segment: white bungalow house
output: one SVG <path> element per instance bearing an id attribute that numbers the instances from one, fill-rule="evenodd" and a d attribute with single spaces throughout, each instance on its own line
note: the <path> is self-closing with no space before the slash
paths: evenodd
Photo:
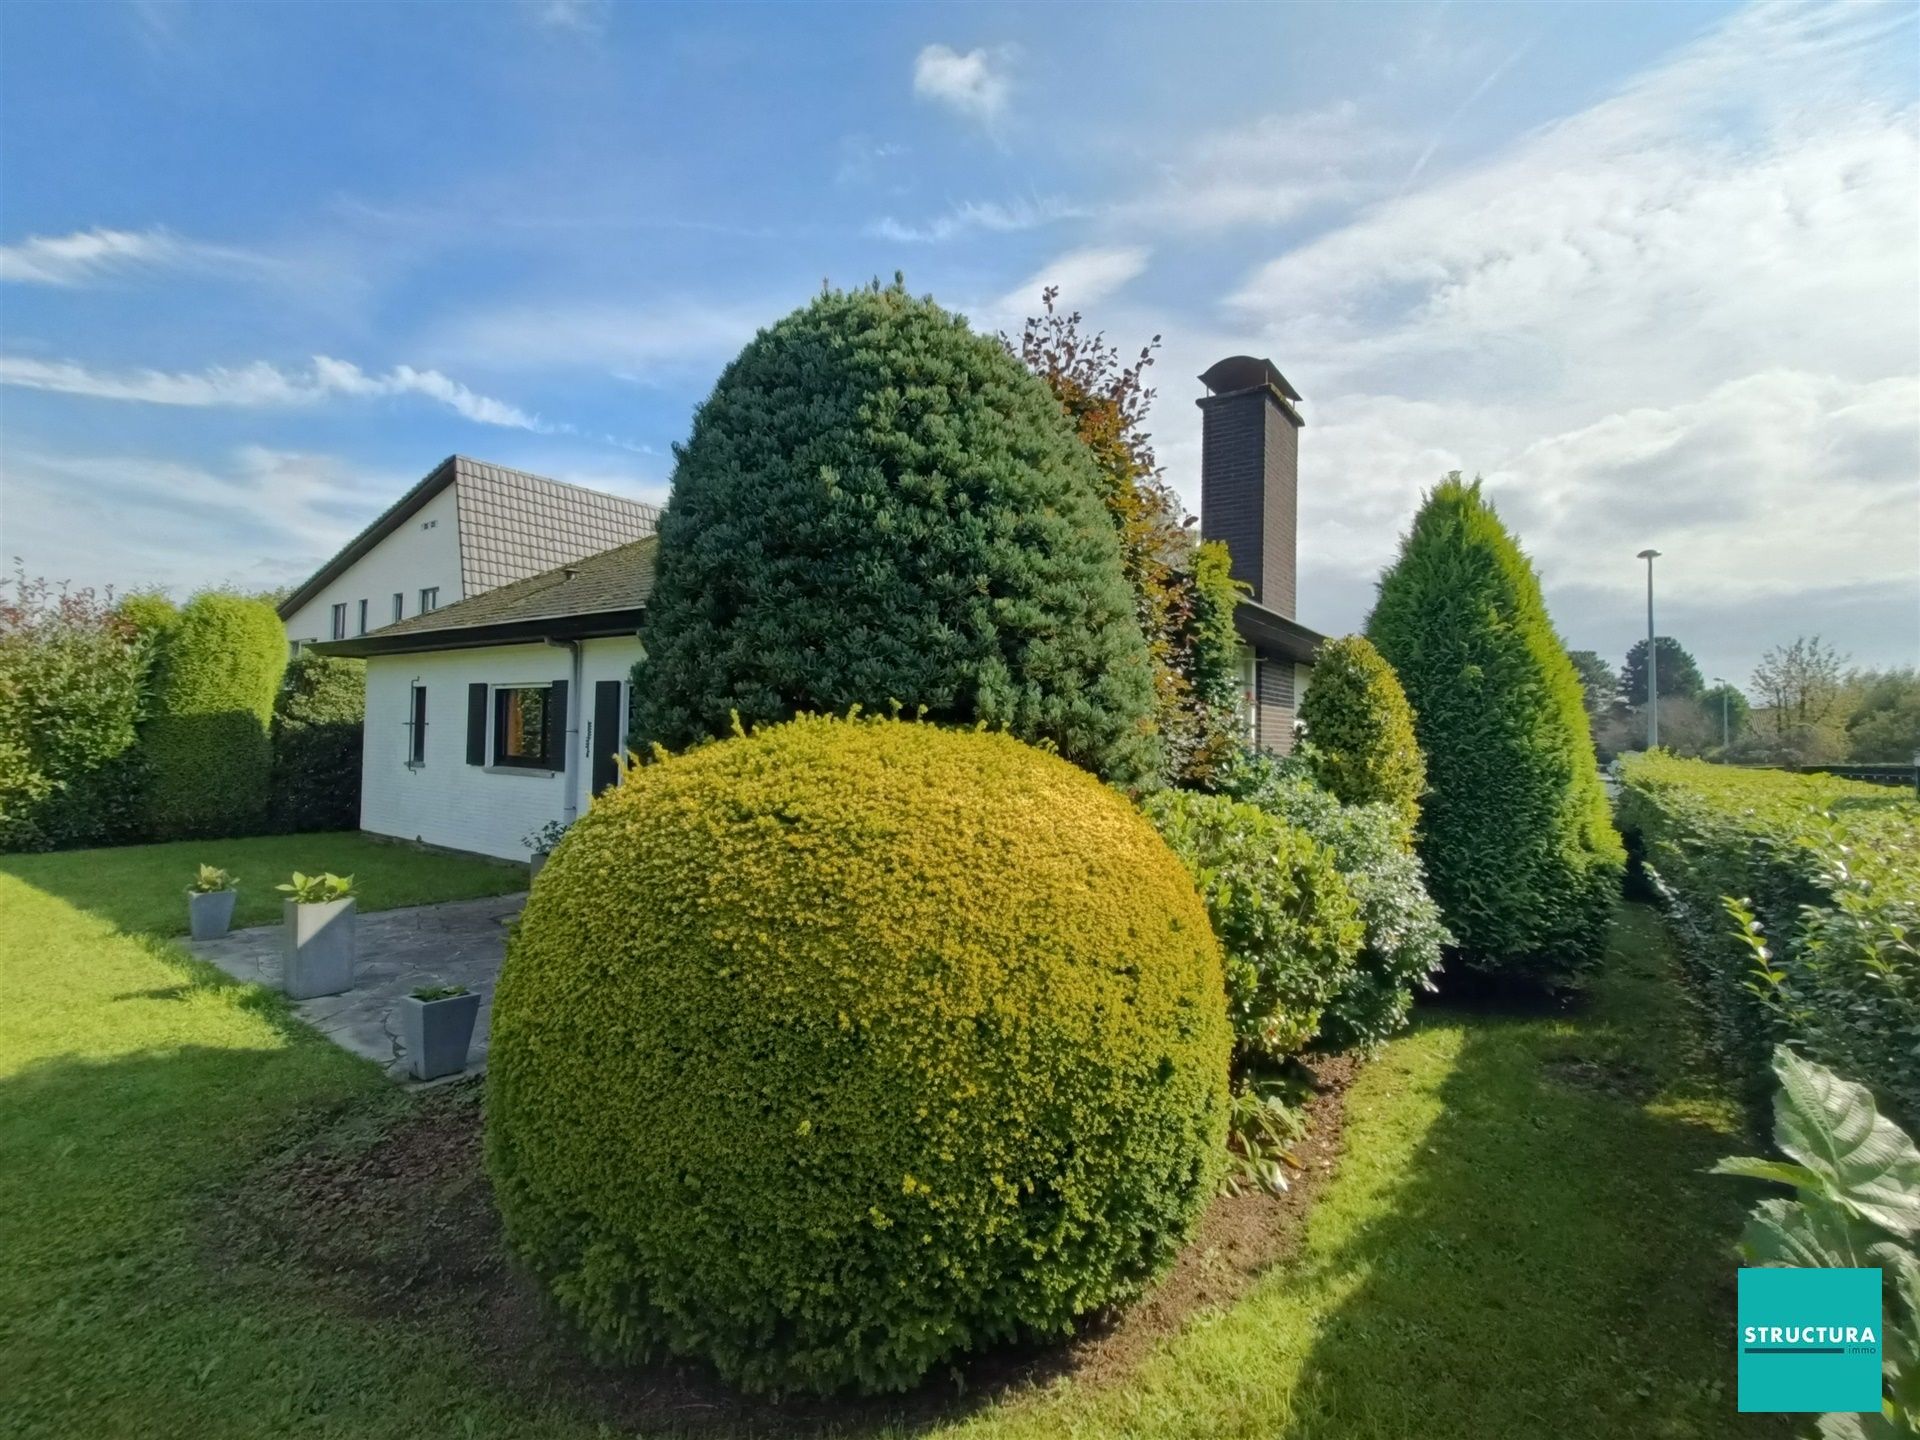
<path id="1" fill-rule="evenodd" d="M 307 627 L 324 616 L 323 634 L 298 638 L 322 652 L 367 660 L 361 823 L 370 832 L 513 859 L 527 857 L 525 837 L 549 821 L 569 822 L 613 779 L 627 729 L 630 669 L 642 654 L 638 636 L 654 574 L 656 511 L 632 502 L 454 456 L 291 597 L 281 612 Z M 1238 609 L 1248 739 L 1281 753 L 1292 746 L 1295 707 L 1321 636 L 1294 619 L 1297 514 L 1298 396 L 1269 361 L 1234 356 L 1204 374 L 1201 534 L 1224 542 L 1249 593 Z M 360 632 L 361 595 L 378 575 L 389 596 L 409 593 L 386 579 L 402 564 L 381 548 L 399 536 L 433 535 L 414 524 L 451 488 L 459 546 L 410 551 L 422 567 L 437 562 L 450 580 L 436 606 L 423 606 Z"/>

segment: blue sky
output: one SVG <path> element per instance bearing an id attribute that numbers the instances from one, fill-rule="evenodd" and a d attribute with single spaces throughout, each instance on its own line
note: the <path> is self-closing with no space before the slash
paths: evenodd
<path id="1" fill-rule="evenodd" d="M 1479 473 L 1537 561 L 1567 642 L 1618 657 L 1644 627 L 1637 549 L 1660 547 L 1663 621 L 1715 673 L 1742 680 L 1765 645 L 1817 630 L 1864 664 L 1913 663 L 1920 648 L 1920 11 L 1903 6 L 620 6 L 561 0 L 476 5 L 147 4 L 13 4 L 0 11 L 0 552 L 81 584 L 268 585 L 299 579 L 410 483 L 454 450 L 659 500 L 693 408 L 746 337 L 820 288 L 894 273 L 993 330 L 1012 327 L 1049 280 L 1126 349 L 1164 334 L 1155 427 L 1170 479 L 1197 504 L 1196 373 L 1229 352 L 1269 354 L 1304 396 L 1301 618 L 1331 632 L 1355 628 L 1423 488 L 1451 468 Z"/>

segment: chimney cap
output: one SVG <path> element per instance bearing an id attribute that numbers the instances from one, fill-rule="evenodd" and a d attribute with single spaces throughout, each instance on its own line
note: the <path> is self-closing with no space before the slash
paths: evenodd
<path id="1" fill-rule="evenodd" d="M 1289 401 L 1300 402 L 1302 398 L 1269 359 L 1238 355 L 1220 360 L 1198 377 L 1211 393 L 1218 394 L 1270 386 Z"/>

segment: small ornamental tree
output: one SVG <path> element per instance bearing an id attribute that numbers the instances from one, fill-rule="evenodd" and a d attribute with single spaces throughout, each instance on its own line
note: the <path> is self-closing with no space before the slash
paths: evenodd
<path id="1" fill-rule="evenodd" d="M 1120 541 L 1124 572 L 1135 596 L 1136 615 L 1147 643 L 1152 668 L 1155 722 L 1172 779 L 1202 784 L 1238 744 L 1238 639 L 1232 613 L 1243 588 L 1230 579 L 1230 563 L 1223 545 L 1196 542 L 1193 521 L 1164 477 L 1145 426 L 1155 393 L 1144 380 L 1161 339 L 1155 335 L 1129 365 L 1101 333 L 1085 334 L 1080 313 L 1057 309 L 1058 287 L 1042 290 L 1043 314 L 1029 317 L 1018 341 L 1003 336 L 1004 342 L 1048 387 L 1097 463 L 1103 499 Z"/>
<path id="2" fill-rule="evenodd" d="M 1123 785 L 1151 785 L 1164 767 L 1154 724 L 1153 674 L 1094 461 L 1045 388 L 996 342 L 971 334 L 963 320 L 895 286 L 824 295 L 760 333 L 724 372 L 679 451 L 643 637 L 647 656 L 636 668 L 636 740 L 675 748 L 798 713 L 899 706 L 932 719 L 1000 727 Z"/>
<path id="3" fill-rule="evenodd" d="M 292 831 L 350 830 L 359 828 L 360 788 L 366 669 L 363 661 L 304 652 L 290 663 L 275 705 L 271 733 L 273 753 L 272 816 L 275 828 Z"/>
<path id="4" fill-rule="evenodd" d="M 269 727 L 288 652 L 284 628 L 271 605 L 229 594 L 212 591 L 195 597 L 185 607 L 165 643 L 151 715 L 141 740 L 152 770 L 146 803 L 151 830 L 159 838 L 233 835 L 259 831 L 267 820 L 271 763 Z"/>
<path id="5" fill-rule="evenodd" d="M 1420 813 L 1420 797 L 1426 786 L 1426 765 L 1415 734 L 1413 711 L 1391 666 L 1365 637 L 1356 635 L 1328 641 L 1319 651 L 1299 713 L 1310 749 L 1310 761 L 1316 780 L 1339 800 L 1348 804 L 1385 803 L 1396 812 L 1405 841 L 1410 844 Z"/>
<path id="6" fill-rule="evenodd" d="M 1402 542 L 1399 557 L 1383 577 L 1366 633 L 1397 673 L 1411 706 L 1430 781 L 1418 838 L 1432 892 L 1467 964 L 1551 986 L 1573 980 L 1599 957 L 1624 864 L 1595 761 L 1579 678 L 1547 615 L 1536 574 L 1480 490 L 1454 473 L 1431 492 Z"/>

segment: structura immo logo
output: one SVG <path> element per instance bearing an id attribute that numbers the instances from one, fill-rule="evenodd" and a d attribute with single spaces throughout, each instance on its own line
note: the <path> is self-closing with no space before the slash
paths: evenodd
<path id="1" fill-rule="evenodd" d="M 1867 1412 L 1881 1408 L 1882 1272 L 1878 1269 L 1760 1268 L 1742 1268 L 1738 1275 L 1738 1409 L 1743 1412 Z"/>

